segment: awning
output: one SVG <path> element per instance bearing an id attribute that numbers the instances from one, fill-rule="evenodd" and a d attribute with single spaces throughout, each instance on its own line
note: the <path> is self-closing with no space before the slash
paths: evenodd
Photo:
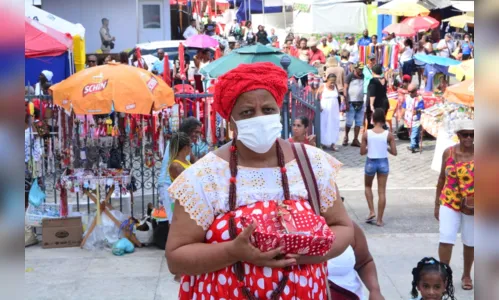
<path id="1" fill-rule="evenodd" d="M 449 0 L 386 0 L 382 1 L 378 1 L 378 6 L 380 6 L 384 3 L 395 1 L 399 2 L 416 3 L 425 7 L 426 8 L 430 10 L 439 9 L 445 8 L 451 6 L 451 1 Z"/>
<path id="2" fill-rule="evenodd" d="M 464 12 L 474 12 L 474 1 L 450 1 L 452 6 L 457 9 Z"/>

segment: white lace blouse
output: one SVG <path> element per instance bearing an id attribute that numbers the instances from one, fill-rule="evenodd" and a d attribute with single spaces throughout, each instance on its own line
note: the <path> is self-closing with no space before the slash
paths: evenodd
<path id="1" fill-rule="evenodd" d="M 184 171 L 172 184 L 169 189 L 170 197 L 180 203 L 193 220 L 206 231 L 216 217 L 229 211 L 229 205 L 228 201 L 230 172 L 228 162 L 212 153 L 209 153 L 194 165 Z M 280 168 L 253 168 L 239 166 L 236 185 L 237 193 L 237 207 L 246 205 L 261 201 L 285 201 L 282 184 Z M 317 148 L 307 145 L 306 147 L 318 185 L 321 199 L 321 211 L 325 212 L 328 208 L 332 206 L 337 197 L 336 190 L 336 176 L 342 164 L 332 156 Z M 298 200 L 307 198 L 307 193 L 296 160 L 291 160 L 286 166 L 291 198 Z"/>

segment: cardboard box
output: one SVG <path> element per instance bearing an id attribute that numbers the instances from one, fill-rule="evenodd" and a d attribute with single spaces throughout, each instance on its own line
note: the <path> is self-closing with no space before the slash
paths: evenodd
<path id="1" fill-rule="evenodd" d="M 66 218 L 44 219 L 42 221 L 42 247 L 46 248 L 79 247 L 82 241 L 83 237 L 83 229 L 81 217 L 70 217 Z"/>

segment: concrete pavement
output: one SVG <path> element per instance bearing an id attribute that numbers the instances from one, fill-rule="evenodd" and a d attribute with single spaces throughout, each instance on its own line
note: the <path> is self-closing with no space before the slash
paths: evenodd
<path id="1" fill-rule="evenodd" d="M 347 209 L 353 220 L 359 223 L 366 233 L 370 249 L 377 266 L 382 292 L 387 300 L 409 299 L 412 278 L 411 270 L 424 255 L 437 257 L 438 237 L 438 223 L 433 217 L 434 188 L 438 174 L 430 169 L 431 160 L 433 156 L 434 141 L 425 141 L 424 154 L 412 154 L 405 149 L 406 143 L 398 141 L 399 156 L 390 159 L 391 174 L 388 181 L 387 204 L 385 215 L 385 227 L 381 228 L 363 222 L 368 212 L 363 189 L 363 171 L 365 158 L 358 155 L 358 148 L 350 147 L 340 147 L 340 151 L 332 154 L 345 164 L 339 175 L 338 184 Z M 26 299 L 46 300 L 69 299 L 102 299 L 165 300 L 176 299 L 179 285 L 173 281 L 173 276 L 169 273 L 163 251 L 153 248 L 144 248 L 123 257 L 116 257 L 109 251 L 92 252 L 76 248 L 54 249 L 43 249 L 38 245 L 25 249 L 25 287 Z M 462 272 L 462 245 L 459 238 L 450 264 L 454 272 L 454 283 L 456 287 L 456 298 L 460 300 L 474 299 L 474 292 L 464 292 L 459 285 Z"/>

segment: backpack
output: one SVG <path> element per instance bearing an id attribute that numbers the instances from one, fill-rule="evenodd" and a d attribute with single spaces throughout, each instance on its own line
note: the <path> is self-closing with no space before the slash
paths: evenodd
<path id="1" fill-rule="evenodd" d="M 351 71 L 350 67 L 352 63 L 350 62 L 340 62 L 340 66 L 344 69 L 345 73 L 345 77 L 349 76 L 351 72 Z"/>

